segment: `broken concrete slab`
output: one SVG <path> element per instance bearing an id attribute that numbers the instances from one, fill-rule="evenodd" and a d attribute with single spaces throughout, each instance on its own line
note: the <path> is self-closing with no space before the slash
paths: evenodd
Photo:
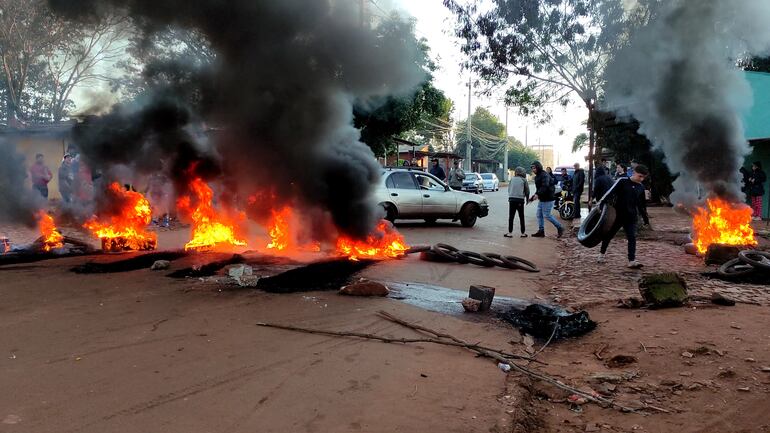
<path id="1" fill-rule="evenodd" d="M 158 260 L 154 262 L 150 268 L 152 270 L 165 270 L 169 268 L 170 266 L 170 261 L 166 260 Z"/>
<path id="2" fill-rule="evenodd" d="M 487 311 L 490 309 L 495 293 L 495 288 L 493 287 L 481 285 L 471 285 L 469 289 L 469 293 L 468 298 L 480 301 L 478 311 Z"/>
<path id="3" fill-rule="evenodd" d="M 639 282 L 639 289 L 640 293 L 647 303 L 653 308 L 657 308 L 680 307 L 688 300 L 687 287 L 685 280 L 678 273 L 661 273 L 643 276 Z"/>

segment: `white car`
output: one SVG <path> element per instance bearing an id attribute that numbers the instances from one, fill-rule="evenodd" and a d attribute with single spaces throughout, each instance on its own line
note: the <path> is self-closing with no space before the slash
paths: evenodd
<path id="1" fill-rule="evenodd" d="M 483 184 L 482 179 L 480 174 L 475 172 L 467 173 L 462 183 L 462 191 L 468 191 L 480 194 L 483 192 Z"/>
<path id="2" fill-rule="evenodd" d="M 487 200 L 482 196 L 455 190 L 431 174 L 419 170 L 395 168 L 387 168 L 383 170 L 381 179 L 375 191 L 375 197 L 386 212 L 386 219 L 392 222 L 398 219 L 423 219 L 430 224 L 439 219 L 459 220 L 464 227 L 472 227 L 478 218 L 487 216 L 489 211 Z"/>
<path id="3" fill-rule="evenodd" d="M 484 191 L 499 191 L 499 180 L 495 173 L 482 173 L 480 174 L 482 181 Z"/>

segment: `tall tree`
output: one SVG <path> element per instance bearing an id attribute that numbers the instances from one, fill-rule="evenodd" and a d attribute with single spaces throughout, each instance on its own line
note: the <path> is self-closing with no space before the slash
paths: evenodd
<path id="1" fill-rule="evenodd" d="M 505 125 L 492 113 L 487 109 L 483 107 L 477 107 L 471 117 L 471 155 L 472 159 L 498 159 L 502 162 L 502 154 L 506 146 L 505 133 Z M 466 151 L 468 144 L 467 136 L 468 130 L 468 125 L 467 120 L 462 120 L 457 123 L 455 138 L 457 145 L 454 151 L 460 155 L 466 155 Z"/>
<path id="2" fill-rule="evenodd" d="M 465 65 L 477 74 L 490 91 L 499 86 L 507 86 L 506 97 L 509 104 L 518 106 L 522 114 L 543 120 L 548 118 L 547 107 L 554 102 L 566 106 L 574 95 L 583 103 L 587 111 L 589 134 L 589 163 L 592 169 L 595 142 L 592 124 L 604 83 L 603 77 L 604 69 L 613 55 L 628 39 L 628 34 L 648 21 L 651 13 L 649 3 L 657 0 L 638 0 L 634 3 L 614 0 L 493 0 L 491 5 L 477 1 L 466 7 L 455 0 L 444 0 L 444 4 L 459 18 L 456 33 L 464 42 L 461 50 L 469 57 Z"/>
<path id="3" fill-rule="evenodd" d="M 24 107 L 25 95 L 29 89 L 40 85 L 45 71 L 43 60 L 44 54 L 54 50 L 70 31 L 63 21 L 54 16 L 48 8 L 45 0 L 0 0 L 0 67 L 2 67 L 2 76 L 0 80 L 4 105 L 4 113 L 7 123 L 12 124 L 25 117 Z"/>

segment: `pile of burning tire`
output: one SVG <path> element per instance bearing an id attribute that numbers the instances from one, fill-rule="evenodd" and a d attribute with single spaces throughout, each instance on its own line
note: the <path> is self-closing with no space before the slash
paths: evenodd
<path id="1" fill-rule="evenodd" d="M 535 264 L 525 259 L 510 255 L 503 255 L 495 253 L 480 253 L 464 250 L 460 250 L 450 245 L 439 243 L 432 246 L 425 246 L 413 247 L 406 253 L 420 253 L 420 259 L 424 261 L 466 264 L 471 264 L 483 267 L 500 267 L 505 269 L 518 270 L 523 270 L 529 272 L 540 272 Z"/>
<path id="2" fill-rule="evenodd" d="M 750 250 L 744 250 L 739 252 L 738 257 L 724 263 L 718 270 L 719 275 L 723 277 L 736 279 L 755 275 L 764 274 L 770 276 L 770 253 L 764 251 Z"/>

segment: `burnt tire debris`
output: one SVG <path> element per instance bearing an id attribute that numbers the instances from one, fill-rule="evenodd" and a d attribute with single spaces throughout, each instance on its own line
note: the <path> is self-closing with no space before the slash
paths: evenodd
<path id="1" fill-rule="evenodd" d="M 407 254 L 411 252 L 420 252 L 420 259 L 425 261 L 449 263 L 470 264 L 488 268 L 497 267 L 513 270 L 523 270 L 529 272 L 539 272 L 538 267 L 532 262 L 516 256 L 485 252 L 481 253 L 459 249 L 447 244 L 438 243 L 432 246 L 423 246 L 412 248 L 416 251 L 408 251 Z"/>
<path id="2" fill-rule="evenodd" d="M 770 252 L 751 250 L 743 250 L 738 253 L 738 257 L 728 261 L 721 265 L 717 271 L 717 275 L 723 279 L 738 280 L 745 278 L 759 279 L 763 279 L 766 285 L 770 280 Z"/>

